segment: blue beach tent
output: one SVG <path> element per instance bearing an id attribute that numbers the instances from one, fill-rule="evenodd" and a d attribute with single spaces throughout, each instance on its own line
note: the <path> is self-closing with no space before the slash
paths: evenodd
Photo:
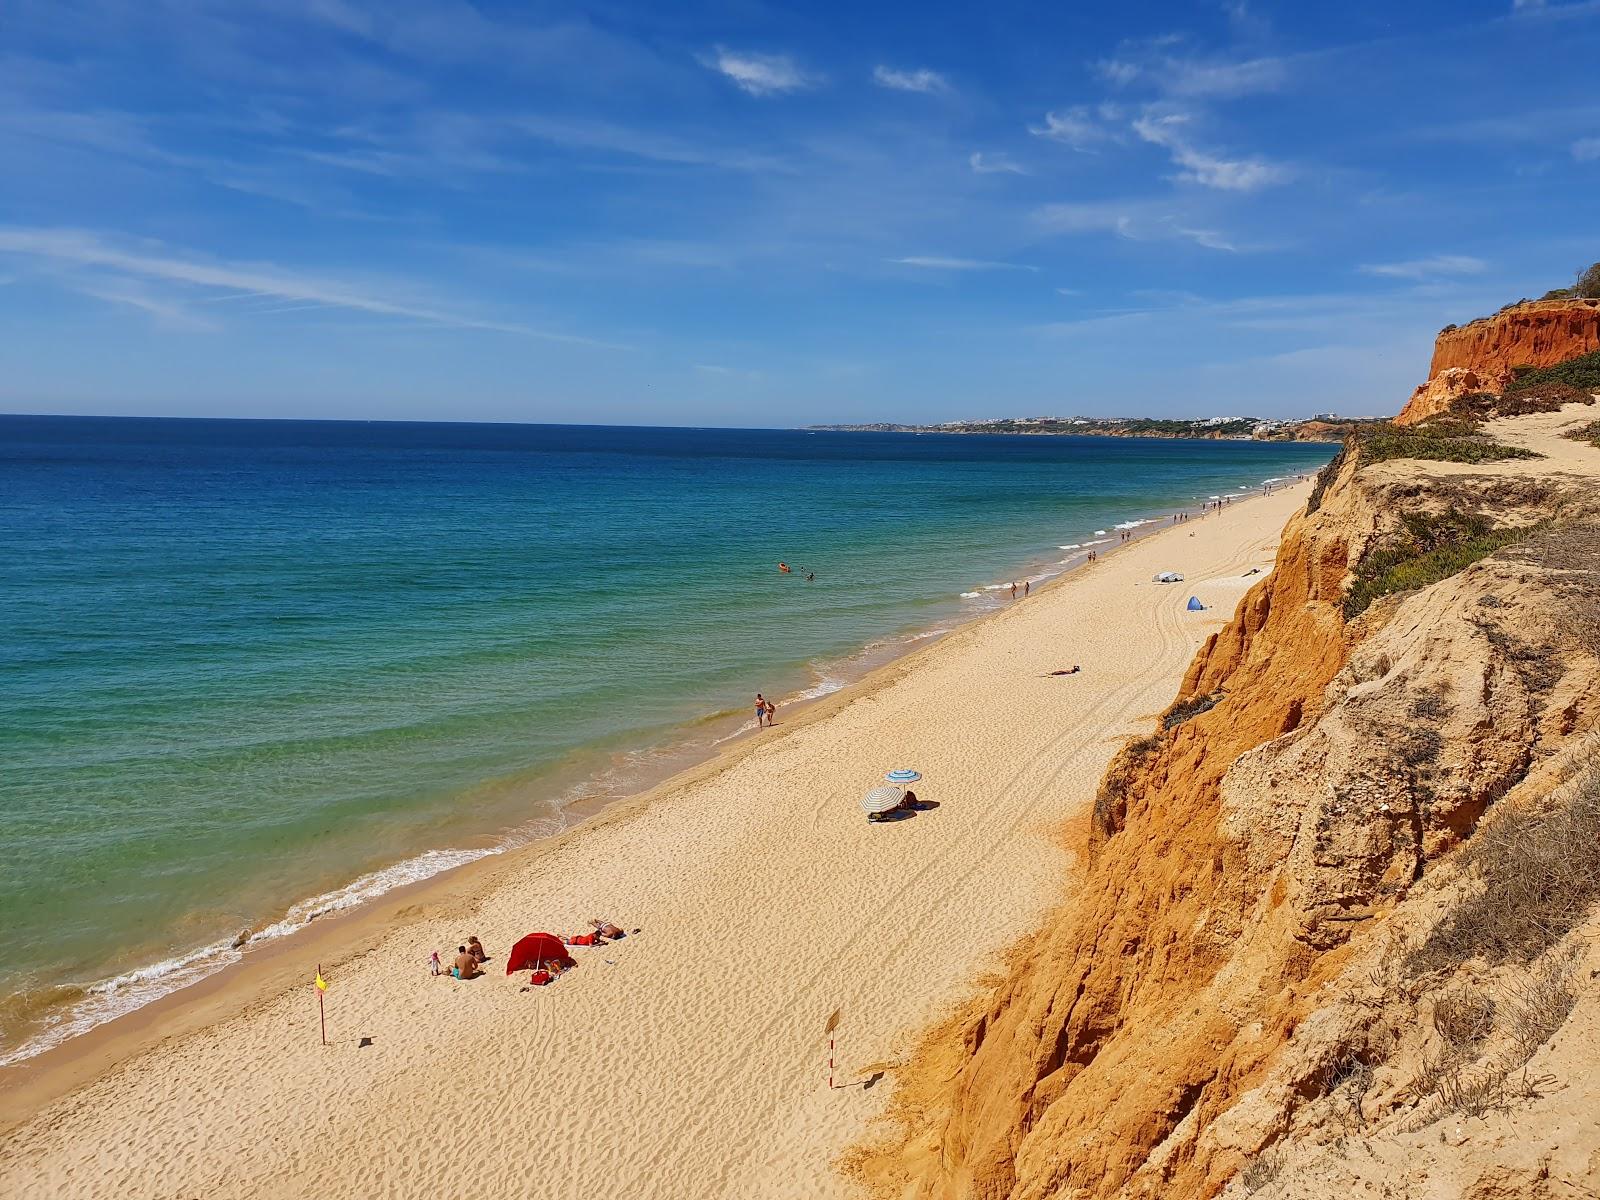
<path id="1" fill-rule="evenodd" d="M 1204 611 L 1206 606 L 1203 605 L 1196 596 L 1191 596 L 1188 601 L 1186 606 L 1188 611 Z"/>

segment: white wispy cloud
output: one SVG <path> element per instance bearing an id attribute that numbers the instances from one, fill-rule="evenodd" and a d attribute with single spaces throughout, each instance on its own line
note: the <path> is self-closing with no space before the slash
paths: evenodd
<path id="1" fill-rule="evenodd" d="M 925 68 L 908 71 L 879 65 L 873 71 L 873 80 L 878 86 L 890 89 L 925 94 L 945 93 L 952 90 L 948 81 L 941 73 Z"/>
<path id="2" fill-rule="evenodd" d="M 1081 152 L 1091 152 L 1106 143 L 1123 140 L 1123 131 L 1117 123 L 1123 112 L 1117 105 L 1103 104 L 1092 108 L 1086 105 L 1078 105 L 1064 110 L 1047 112 L 1042 125 L 1027 127 L 1031 134 L 1067 145 Z"/>
<path id="3" fill-rule="evenodd" d="M 85 296 L 105 302 L 134 308 L 152 317 L 158 324 L 171 329 L 194 331 L 211 331 L 218 328 L 216 323 L 196 314 L 184 306 L 152 295 L 128 280 L 120 283 L 98 284 L 91 282 L 79 282 L 72 285 L 73 290 Z"/>
<path id="4" fill-rule="evenodd" d="M 1238 61 L 1183 58 L 1167 54 L 1152 54 L 1144 57 L 1105 59 L 1093 65 L 1101 78 L 1119 88 L 1142 84 L 1170 96 L 1191 99 L 1215 98 L 1222 99 L 1279 90 L 1290 78 L 1289 64 L 1284 58 L 1266 57 Z"/>
<path id="5" fill-rule="evenodd" d="M 1108 234 L 1134 241 L 1186 240 L 1207 249 L 1236 253 L 1242 248 L 1221 232 L 1198 226 L 1145 200 L 1131 200 L 1123 202 L 1049 204 L 1036 209 L 1032 215 L 1033 223 L 1044 232 L 1067 234 Z"/>
<path id="6" fill-rule="evenodd" d="M 603 121 L 578 117 L 560 117 L 538 114 L 522 114 L 509 120 L 508 125 L 515 132 L 550 144 L 572 149 L 607 152 L 659 163 L 712 167 L 756 173 L 790 171 L 791 165 L 774 156 L 695 142 Z"/>
<path id="7" fill-rule="evenodd" d="M 1581 162 L 1600 160 L 1600 137 L 1590 137 L 1574 141 L 1570 147 L 1571 153 L 1574 159 Z"/>
<path id="8" fill-rule="evenodd" d="M 98 286 L 103 298 L 144 306 L 161 302 L 127 286 L 130 281 L 158 281 L 200 289 L 211 289 L 400 318 L 408 318 L 442 326 L 500 332 L 560 342 L 614 348 L 622 347 L 576 335 L 546 331 L 515 323 L 487 319 L 421 304 L 399 302 L 347 284 L 296 274 L 274 266 L 207 260 L 146 243 L 131 245 L 95 232 L 72 229 L 19 227 L 0 227 L 0 251 L 98 273 L 95 281 L 73 285 L 82 292 Z"/>
<path id="9" fill-rule="evenodd" d="M 1480 258 L 1464 255 L 1441 254 L 1427 258 L 1389 263 L 1363 264 L 1358 269 L 1365 274 L 1381 277 L 1413 280 L 1478 274 L 1486 270 L 1488 264 Z"/>
<path id="10" fill-rule="evenodd" d="M 970 169 L 977 174 L 988 174 L 1005 173 L 1021 175 L 1028 175 L 1028 170 L 1004 153 L 985 154 L 981 152 L 973 152 L 969 158 Z"/>
<path id="11" fill-rule="evenodd" d="M 712 53 L 702 56 L 700 60 L 703 65 L 722 74 L 742 90 L 753 96 L 769 96 L 809 89 L 820 85 L 821 79 L 803 70 L 788 55 L 773 55 L 735 51 L 719 46 Z"/>
<path id="12" fill-rule="evenodd" d="M 1288 181 L 1292 174 L 1287 168 L 1258 158 L 1229 159 L 1201 150 L 1192 144 L 1183 132 L 1191 119 L 1187 114 L 1146 115 L 1134 121 L 1133 129 L 1142 140 L 1167 150 L 1176 165 L 1183 168 L 1177 178 L 1219 190 L 1247 192 Z"/>
<path id="13" fill-rule="evenodd" d="M 1040 269 L 1033 265 L 945 256 L 909 256 L 885 260 L 894 264 L 926 269 L 964 271 L 1016 270 L 1036 272 Z"/>

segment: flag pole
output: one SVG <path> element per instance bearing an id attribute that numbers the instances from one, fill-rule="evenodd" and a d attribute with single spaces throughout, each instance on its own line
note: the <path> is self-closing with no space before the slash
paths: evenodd
<path id="1" fill-rule="evenodd" d="M 320 962 L 317 966 L 317 992 L 319 1004 L 319 1019 L 322 1045 L 327 1046 L 326 1032 L 324 996 L 325 989 L 322 982 Z"/>
<path id="2" fill-rule="evenodd" d="M 841 1019 L 841 1010 L 837 1009 L 829 1017 L 825 1027 L 825 1032 L 828 1036 L 829 1047 L 828 1060 L 828 1075 L 827 1079 L 829 1090 L 834 1089 L 835 1055 L 835 1031 Z"/>

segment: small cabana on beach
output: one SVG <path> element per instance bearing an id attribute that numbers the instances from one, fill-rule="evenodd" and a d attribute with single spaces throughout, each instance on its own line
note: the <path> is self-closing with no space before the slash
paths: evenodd
<path id="1" fill-rule="evenodd" d="M 1186 606 L 1187 610 L 1192 612 L 1199 611 L 1206 611 L 1206 606 L 1195 596 L 1191 596 L 1188 601 Z"/>
<path id="2" fill-rule="evenodd" d="M 1162 583 L 1174 583 L 1183 581 L 1184 577 L 1181 573 L 1170 571 L 1164 571 L 1156 574 L 1153 578 L 1153 582 Z"/>

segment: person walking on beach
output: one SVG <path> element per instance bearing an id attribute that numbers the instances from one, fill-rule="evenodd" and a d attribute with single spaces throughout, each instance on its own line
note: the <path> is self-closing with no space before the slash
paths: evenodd
<path id="1" fill-rule="evenodd" d="M 1031 590 L 1031 581 L 1024 581 L 1024 597 L 1026 598 L 1029 594 Z"/>
<path id="2" fill-rule="evenodd" d="M 766 722 L 769 729 L 774 723 L 773 718 L 775 714 L 775 706 L 769 699 L 764 702 L 766 718 Z"/>
<path id="3" fill-rule="evenodd" d="M 1010 586 L 1010 594 L 1013 601 L 1016 597 L 1017 593 L 1017 586 L 1014 580 Z"/>
<path id="4" fill-rule="evenodd" d="M 755 699 L 755 718 L 759 730 L 768 719 L 768 703 L 762 694 L 757 693 Z"/>

